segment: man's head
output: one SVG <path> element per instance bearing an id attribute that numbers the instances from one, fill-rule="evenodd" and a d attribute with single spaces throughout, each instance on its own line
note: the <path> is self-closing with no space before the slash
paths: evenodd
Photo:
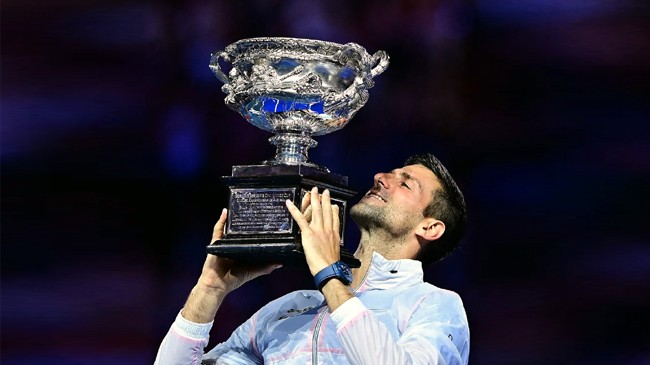
<path id="1" fill-rule="evenodd" d="M 433 154 L 423 154 L 409 157 L 405 162 L 405 166 L 412 165 L 421 165 L 432 171 L 435 175 L 440 185 L 440 187 L 432 193 L 432 199 L 423 212 L 424 217 L 430 217 L 438 219 L 445 223 L 445 233 L 433 243 L 426 245 L 420 253 L 418 259 L 425 263 L 433 262 L 442 259 L 457 248 L 464 233 L 467 217 L 465 199 L 460 189 L 448 171 L 440 161 Z"/>
<path id="2" fill-rule="evenodd" d="M 375 174 L 373 187 L 350 212 L 353 219 L 363 231 L 371 233 L 382 232 L 397 243 L 400 241 L 413 242 L 416 238 L 419 246 L 415 257 L 424 263 L 433 262 L 444 257 L 456 248 L 463 233 L 466 219 L 466 210 L 463 196 L 447 169 L 431 154 L 411 156 L 402 167 L 386 173 Z"/>

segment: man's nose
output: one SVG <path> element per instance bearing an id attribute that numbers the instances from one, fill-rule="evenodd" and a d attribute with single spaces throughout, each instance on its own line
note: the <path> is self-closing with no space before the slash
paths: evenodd
<path id="1" fill-rule="evenodd" d="M 381 172 L 374 175 L 374 179 L 375 185 L 380 185 L 384 188 L 389 188 L 389 178 L 387 173 L 386 173 Z"/>

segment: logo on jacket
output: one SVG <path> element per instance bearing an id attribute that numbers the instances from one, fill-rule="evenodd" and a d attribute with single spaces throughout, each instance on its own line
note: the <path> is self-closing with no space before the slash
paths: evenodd
<path id="1" fill-rule="evenodd" d="M 299 315 L 310 310 L 314 308 L 315 307 L 311 306 L 309 307 L 308 307 L 300 309 L 294 309 L 292 308 L 288 310 L 287 309 L 287 313 L 283 315 L 278 318 L 280 320 L 292 317 L 298 315 Z"/>

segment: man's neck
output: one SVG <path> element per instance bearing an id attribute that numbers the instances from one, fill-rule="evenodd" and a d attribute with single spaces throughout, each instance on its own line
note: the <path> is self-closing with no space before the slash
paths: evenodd
<path id="1" fill-rule="evenodd" d="M 366 275 L 372 260 L 373 249 L 363 244 L 361 240 L 354 255 L 358 259 L 359 259 L 361 264 L 359 268 L 353 269 L 351 270 L 353 275 L 353 280 L 350 286 L 351 288 L 356 289 L 358 288 Z"/>
<path id="2" fill-rule="evenodd" d="M 404 238 L 389 237 L 375 232 L 372 234 L 367 231 L 361 230 L 361 238 L 358 247 L 354 255 L 361 263 L 360 268 L 352 269 L 353 277 L 353 281 L 350 288 L 357 289 L 367 274 L 372 260 L 373 253 L 376 252 L 380 254 L 385 258 L 391 260 L 411 258 L 414 257 L 407 249 Z"/>

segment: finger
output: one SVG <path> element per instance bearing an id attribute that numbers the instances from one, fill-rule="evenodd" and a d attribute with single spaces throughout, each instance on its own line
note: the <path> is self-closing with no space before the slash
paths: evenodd
<path id="1" fill-rule="evenodd" d="M 301 203 L 301 207 L 300 211 L 304 213 L 308 209 L 310 202 L 310 192 L 307 192 L 302 198 Z"/>
<path id="2" fill-rule="evenodd" d="M 310 203 L 311 203 L 310 199 L 312 193 L 308 192 L 302 197 L 301 204 L 301 211 L 307 222 L 311 222 L 312 213 L 312 209 Z"/>
<path id="3" fill-rule="evenodd" d="M 322 195 L 321 203 L 323 227 L 327 229 L 331 229 L 332 225 L 332 209 L 330 197 L 330 193 L 329 189 L 325 189 Z"/>
<path id="4" fill-rule="evenodd" d="M 300 228 L 303 232 L 307 231 L 310 229 L 309 224 L 300 211 L 294 204 L 291 200 L 286 200 L 285 203 L 290 213 Z"/>
<path id="5" fill-rule="evenodd" d="M 227 210 L 225 207 L 222 211 L 219 219 L 215 225 L 213 229 L 212 238 L 211 242 L 213 243 L 213 242 L 222 238 L 224 233 L 224 231 L 227 215 Z"/>
<path id="6" fill-rule="evenodd" d="M 311 222 L 312 216 L 312 207 L 310 206 L 304 211 L 303 215 L 305 218 L 307 222 Z"/>
<path id="7" fill-rule="evenodd" d="M 332 208 L 332 224 L 333 232 L 337 235 L 339 235 L 340 229 L 340 209 L 338 205 L 333 205 Z"/>
<path id="8" fill-rule="evenodd" d="M 311 193 L 311 199 L 312 215 L 311 224 L 317 226 L 322 227 L 322 214 L 321 205 L 320 201 L 317 187 L 313 187 Z"/>

